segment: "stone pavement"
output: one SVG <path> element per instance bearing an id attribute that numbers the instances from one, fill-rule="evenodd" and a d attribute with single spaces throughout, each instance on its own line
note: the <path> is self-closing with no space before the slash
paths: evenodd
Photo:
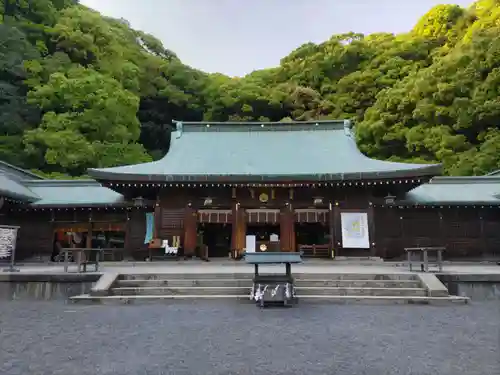
<path id="1" fill-rule="evenodd" d="M 204 301 L 174 301 L 161 304 L 121 305 L 68 305 L 61 301 L 16 301 L 1 304 L 0 335 L 0 374 L 5 375 L 156 375 L 161 374 L 196 375 L 285 375 L 333 374 L 340 375 L 461 375 L 500 375 L 499 302 L 491 302 L 462 306 L 376 305 L 300 304 L 297 308 L 261 310 L 252 305 L 233 301 Z"/>
<path id="2" fill-rule="evenodd" d="M 191 274 L 240 273 L 253 273 L 253 266 L 247 264 L 242 261 L 222 260 L 207 262 L 196 260 L 180 260 L 178 261 L 146 262 L 105 262 L 101 264 L 100 273 L 108 272 L 123 273 L 176 273 Z M 378 262 L 350 262 L 337 262 L 329 260 L 320 261 L 316 260 L 306 260 L 304 263 L 292 266 L 292 273 L 314 273 L 318 274 L 341 273 L 377 273 L 381 274 L 410 273 L 404 263 Z M 443 274 L 500 275 L 500 266 L 490 263 L 461 263 L 445 262 L 443 268 Z M 63 263 L 59 265 L 47 264 L 28 264 L 17 266 L 21 273 L 34 274 L 60 274 L 64 273 Z M 285 267 L 278 265 L 269 265 L 258 268 L 263 272 L 282 272 Z M 69 273 L 76 273 L 76 266 L 70 264 Z M 88 274 L 94 273 L 91 265 Z"/>

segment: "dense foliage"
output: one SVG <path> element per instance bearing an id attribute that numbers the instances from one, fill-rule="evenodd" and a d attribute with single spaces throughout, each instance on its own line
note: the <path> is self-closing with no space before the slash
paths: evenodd
<path id="1" fill-rule="evenodd" d="M 437 6 L 424 15 L 410 33 L 398 35 L 386 34 L 363 35 L 352 33 L 336 35 L 322 44 L 307 43 L 283 58 L 279 67 L 254 72 L 244 78 L 233 78 L 218 74 L 206 74 L 185 65 L 153 36 L 131 29 L 126 21 L 106 18 L 72 0 L 0 0 L 0 159 L 27 168 L 54 175 L 82 175 L 87 167 L 101 167 L 140 162 L 160 158 L 169 147 L 171 119 L 220 121 L 233 120 L 279 121 L 336 118 L 354 119 L 359 146 L 369 156 L 383 159 L 419 162 L 442 162 L 448 174 L 481 174 L 500 168 L 500 37 L 500 0 L 480 0 L 468 9 L 450 5 Z"/>

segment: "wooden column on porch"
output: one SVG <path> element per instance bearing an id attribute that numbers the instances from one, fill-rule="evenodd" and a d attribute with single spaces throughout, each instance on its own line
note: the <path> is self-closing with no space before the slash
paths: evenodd
<path id="1" fill-rule="evenodd" d="M 342 225 L 341 221 L 340 208 L 338 202 L 334 203 L 332 215 L 333 225 L 333 234 L 334 240 L 333 244 L 335 251 L 335 256 L 343 255 L 342 246 Z"/>
<path id="2" fill-rule="evenodd" d="M 160 238 L 161 228 L 161 220 L 162 210 L 160 204 L 160 198 L 158 195 L 156 201 L 154 208 L 154 212 L 153 217 L 154 217 L 153 234 L 153 239 L 155 239 Z"/>
<path id="3" fill-rule="evenodd" d="M 335 220 L 334 207 L 331 201 L 329 204 L 328 219 L 329 239 L 329 249 L 330 255 L 328 256 L 331 256 L 333 249 L 333 253 L 335 257 L 337 254 L 336 238 L 335 233 Z"/>
<path id="4" fill-rule="evenodd" d="M 370 201 L 369 204 L 367 212 L 368 228 L 369 232 L 370 250 L 370 256 L 375 257 L 373 256 L 377 256 L 377 252 L 375 238 L 375 218 L 373 205 Z"/>
<path id="5" fill-rule="evenodd" d="M 246 243 L 246 219 L 245 210 L 241 208 L 239 203 L 234 203 L 232 209 L 232 225 L 231 248 L 234 256 L 239 256 L 245 249 Z"/>
<path id="6" fill-rule="evenodd" d="M 295 241 L 296 243 L 295 234 L 295 219 L 293 210 L 291 204 L 287 204 L 281 211 L 280 220 L 280 247 L 281 251 L 286 252 L 291 252 L 295 251 Z"/>
<path id="7" fill-rule="evenodd" d="M 185 207 L 184 226 L 184 251 L 185 255 L 194 255 L 197 243 L 197 215 L 196 210 L 189 206 Z"/>

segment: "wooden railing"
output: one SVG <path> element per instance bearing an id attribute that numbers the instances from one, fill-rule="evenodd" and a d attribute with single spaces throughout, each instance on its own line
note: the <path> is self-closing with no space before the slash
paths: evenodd
<path id="1" fill-rule="evenodd" d="M 330 245 L 326 244 L 327 245 L 302 245 L 298 244 L 298 250 L 303 253 L 303 257 L 324 258 L 328 258 L 331 256 L 330 251 Z"/>

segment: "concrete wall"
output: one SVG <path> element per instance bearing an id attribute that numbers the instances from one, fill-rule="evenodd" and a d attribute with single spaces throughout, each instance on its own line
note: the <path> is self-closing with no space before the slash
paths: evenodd
<path id="1" fill-rule="evenodd" d="M 0 274 L 0 301 L 11 300 L 66 300 L 72 296 L 89 293 L 90 290 L 100 277 L 100 275 L 96 274 L 87 275 L 83 274 L 65 275 L 37 275 L 15 274 Z"/>
<path id="2" fill-rule="evenodd" d="M 479 301 L 496 300 L 500 301 L 500 274 L 479 274 L 475 275 L 471 274 L 465 275 L 460 275 L 456 274 L 454 275 L 443 274 L 438 276 L 438 277 L 448 289 L 450 294 L 460 296 L 467 296 L 473 301 Z"/>

